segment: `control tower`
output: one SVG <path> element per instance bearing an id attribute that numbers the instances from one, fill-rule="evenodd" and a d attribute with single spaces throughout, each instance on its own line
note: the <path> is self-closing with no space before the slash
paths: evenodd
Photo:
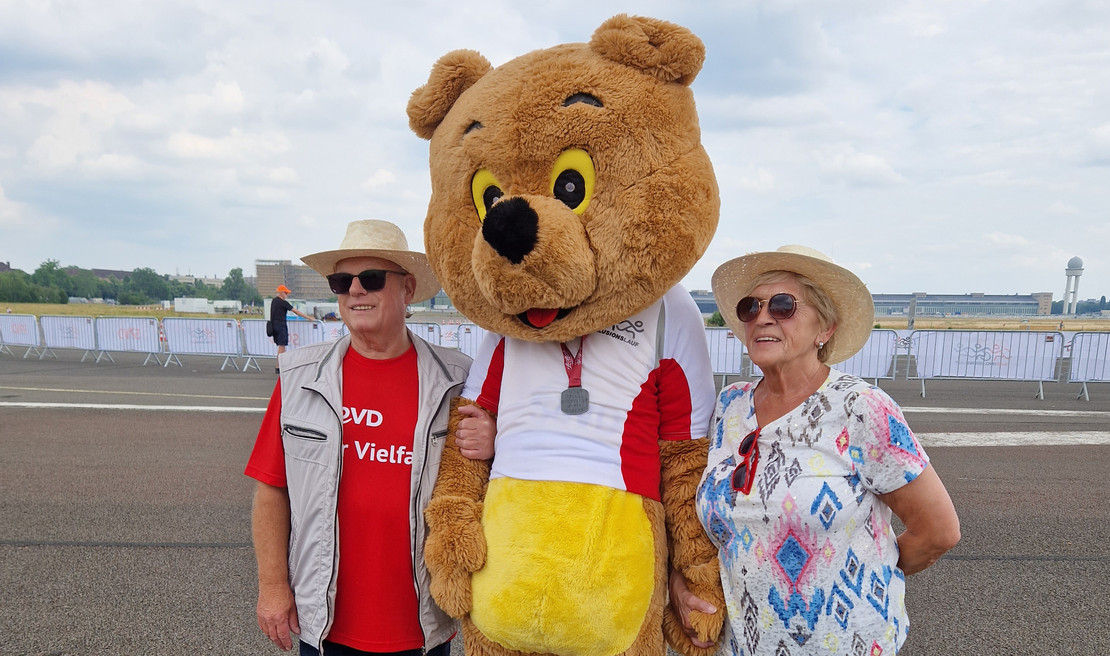
<path id="1" fill-rule="evenodd" d="M 1080 257 L 1076 256 L 1068 261 L 1066 272 L 1067 279 L 1063 302 L 1062 314 L 1067 315 L 1073 315 L 1077 312 L 1079 279 L 1083 272 L 1083 261 Z"/>

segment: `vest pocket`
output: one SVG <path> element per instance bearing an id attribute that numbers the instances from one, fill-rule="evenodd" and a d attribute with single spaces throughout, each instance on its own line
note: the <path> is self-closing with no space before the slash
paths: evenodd
<path id="1" fill-rule="evenodd" d="M 283 428 L 284 432 L 294 437 L 322 441 L 326 440 L 327 436 L 324 432 L 313 429 L 286 424 Z"/>

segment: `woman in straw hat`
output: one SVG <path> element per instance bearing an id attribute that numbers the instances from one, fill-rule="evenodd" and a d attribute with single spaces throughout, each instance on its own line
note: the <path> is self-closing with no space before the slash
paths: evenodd
<path id="1" fill-rule="evenodd" d="M 699 518 L 718 548 L 728 615 L 721 652 L 735 654 L 894 654 L 906 639 L 905 576 L 926 569 L 959 540 L 959 522 L 949 495 L 894 401 L 879 388 L 830 367 L 858 352 L 869 338 L 873 316 L 872 296 L 856 276 L 814 249 L 786 245 L 777 251 L 750 254 L 724 263 L 712 276 L 717 305 L 764 375 L 759 381 L 736 383 L 720 392 L 714 416 L 708 465 L 696 495 Z M 680 576 L 672 577 L 672 593 L 690 608 L 712 613 L 715 609 L 688 593 Z M 897 536 L 891 524 L 892 510 L 907 528 Z"/>

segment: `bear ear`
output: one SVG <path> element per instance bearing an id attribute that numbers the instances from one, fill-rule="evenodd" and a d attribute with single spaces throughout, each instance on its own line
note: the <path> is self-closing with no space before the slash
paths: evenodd
<path id="1" fill-rule="evenodd" d="M 686 28 L 662 20 L 620 14 L 605 21 L 594 33 L 590 42 L 590 48 L 600 55 L 615 62 L 641 70 L 664 82 L 676 82 L 687 86 L 691 84 L 703 65 L 706 51 L 701 40 Z"/>
<path id="2" fill-rule="evenodd" d="M 464 91 L 493 68 L 486 58 L 474 50 L 455 50 L 441 57 L 434 65 L 427 83 L 412 93 L 407 106 L 410 128 L 421 138 L 430 139 L 438 126 Z"/>

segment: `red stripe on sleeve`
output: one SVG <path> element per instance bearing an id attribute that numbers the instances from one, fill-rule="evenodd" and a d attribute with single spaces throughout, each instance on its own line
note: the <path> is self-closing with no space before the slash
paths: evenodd
<path id="1" fill-rule="evenodd" d="M 504 364 L 505 339 L 501 338 L 491 357 L 479 396 L 476 400 L 477 405 L 495 415 L 498 411 Z"/>
<path id="2" fill-rule="evenodd" d="M 675 359 L 664 359 L 659 362 L 659 400 L 660 422 L 659 435 L 661 439 L 675 441 L 691 439 L 692 412 L 693 414 L 691 389 L 685 372 Z"/>

